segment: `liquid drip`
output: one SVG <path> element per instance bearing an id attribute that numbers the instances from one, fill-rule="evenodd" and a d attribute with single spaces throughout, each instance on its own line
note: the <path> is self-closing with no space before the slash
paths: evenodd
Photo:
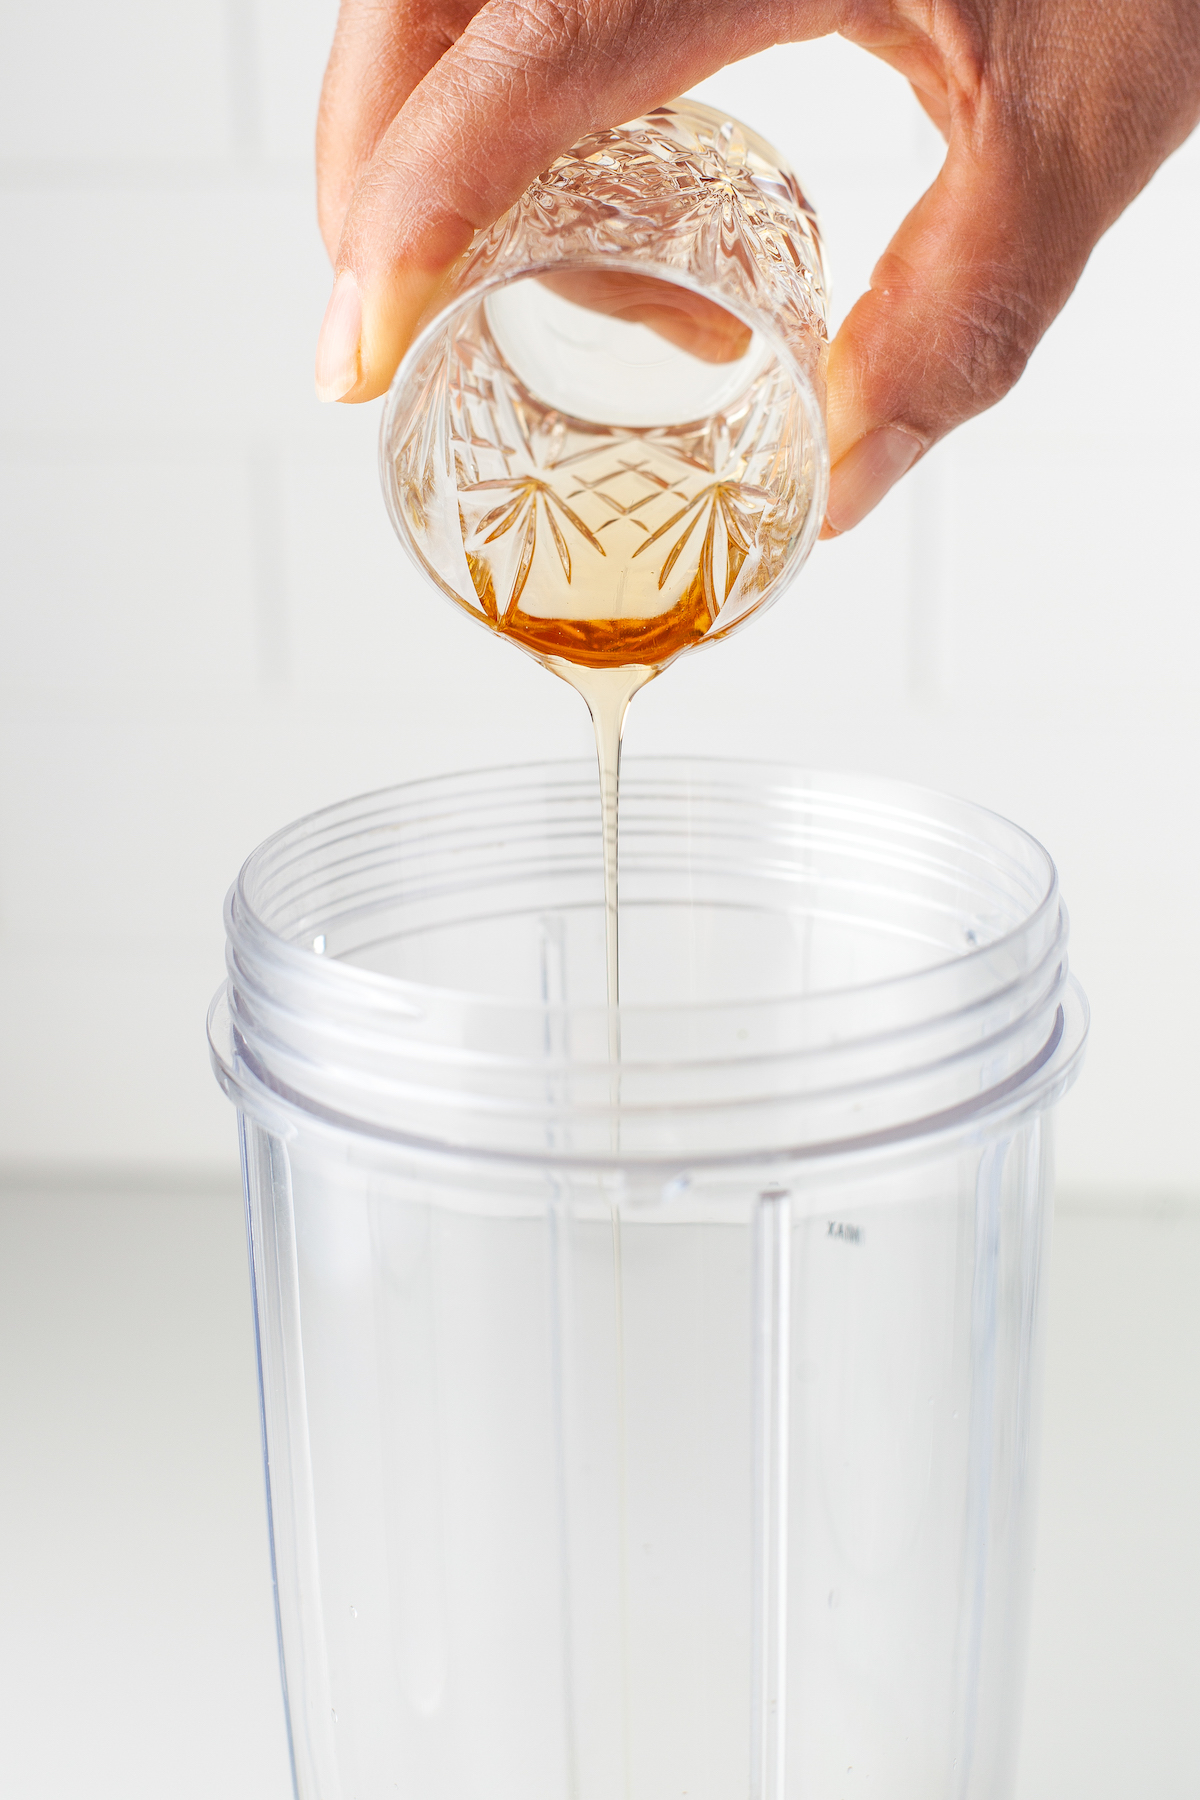
<path id="1" fill-rule="evenodd" d="M 608 1000 L 615 1013 L 619 989 L 616 907 L 617 800 L 621 727 L 631 695 L 684 651 L 733 631 L 766 600 L 784 575 L 806 525 L 818 464 L 795 371 L 717 304 L 672 283 L 623 271 L 577 271 L 548 282 L 515 283 L 453 318 L 412 366 L 400 414 L 405 423 L 388 455 L 396 521 L 435 584 L 479 621 L 531 654 L 582 693 L 593 718 L 602 791 Z"/>
<path id="2" fill-rule="evenodd" d="M 621 1047 L 618 864 L 620 758 L 624 723 L 632 696 L 681 653 L 736 628 L 765 602 L 785 575 L 804 531 L 816 480 L 814 447 L 794 372 L 716 303 L 638 273 L 588 270 L 502 290 L 455 316 L 410 370 L 403 433 L 389 451 L 394 517 L 433 582 L 471 615 L 533 656 L 582 695 L 592 717 L 601 795 L 604 918 L 612 1154 L 620 1152 Z M 623 1253 L 620 1176 L 614 1175 L 610 1195 L 618 1470 L 617 1518 L 624 1795 L 631 1795 L 629 1568 Z M 659 346 L 636 338 L 644 325 L 660 336 Z M 661 352 L 664 342 L 681 352 L 674 362 Z"/>
<path id="3" fill-rule="evenodd" d="M 625 1348 L 621 1218 L 618 1200 L 609 1203 L 613 1253 L 613 1282 L 616 1361 L 618 1456 L 618 1589 L 621 1677 L 623 1790 L 627 1800 L 632 1791 L 630 1729 L 631 1714 L 629 1606 L 628 1497 Z"/>
<path id="4" fill-rule="evenodd" d="M 488 625 L 533 655 L 582 694 L 592 716 L 601 789 L 608 1004 L 612 1060 L 619 1061 L 619 962 L 617 896 L 617 846 L 620 746 L 626 711 L 634 693 L 682 652 L 732 626 L 748 596 L 775 575 L 787 545 L 777 541 L 781 510 L 769 490 L 744 479 L 714 479 L 712 469 L 680 447 L 648 435 L 613 439 L 534 472 L 459 485 L 459 524 L 474 591 Z"/>
<path id="5" fill-rule="evenodd" d="M 588 707 L 593 724 L 600 788 L 601 808 L 607 1004 L 609 1008 L 609 1051 L 614 1064 L 620 1060 L 620 1004 L 618 869 L 619 801 L 620 760 L 624 724 L 632 697 L 657 674 L 656 668 L 637 664 L 599 668 L 571 663 L 557 657 L 546 657 L 546 666 L 580 693 Z"/>
<path id="6" fill-rule="evenodd" d="M 601 791 L 608 1003 L 612 1060 L 619 1061 L 619 963 L 617 897 L 617 848 L 620 746 L 626 712 L 633 694 L 679 654 L 723 630 L 720 619 L 734 594 L 743 598 L 778 568 L 773 528 L 778 510 L 770 492 L 744 479 L 713 479 L 712 470 L 675 446 L 648 437 L 616 439 L 529 474 L 459 486 L 459 519 L 466 559 L 479 604 L 490 627 L 536 657 L 583 696 L 593 720 Z"/>
<path id="7" fill-rule="evenodd" d="M 613 1155 L 619 1154 L 621 1069 L 618 849 L 620 758 L 624 724 L 633 695 L 659 672 L 652 666 L 633 664 L 596 667 L 547 656 L 545 666 L 578 691 L 589 708 L 594 730 L 601 798 L 610 1099 L 610 1145 Z M 622 1229 L 619 1198 L 610 1201 L 616 1367 L 618 1493 L 617 1502 L 618 1596 L 621 1678 L 623 1791 L 627 1798 L 631 1794 L 629 1592 L 626 1390 Z"/>

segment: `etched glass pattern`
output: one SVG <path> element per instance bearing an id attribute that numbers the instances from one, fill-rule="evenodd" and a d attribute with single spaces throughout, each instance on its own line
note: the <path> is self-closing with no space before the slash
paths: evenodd
<path id="1" fill-rule="evenodd" d="M 824 283 L 816 221 L 793 177 L 752 133 L 695 103 L 686 102 L 585 140 L 554 164 L 500 221 L 474 241 L 455 276 L 449 306 L 409 354 L 389 395 L 382 446 L 385 487 L 396 528 L 426 573 L 446 595 L 533 654 L 596 666 L 631 662 L 659 668 L 693 644 L 725 635 L 772 597 L 808 550 L 819 523 L 826 469 L 821 410 L 825 340 Z M 687 330 L 696 306 L 737 335 L 714 358 L 690 353 L 639 314 L 562 297 L 563 278 L 582 271 L 595 290 L 595 273 L 679 308 Z"/>

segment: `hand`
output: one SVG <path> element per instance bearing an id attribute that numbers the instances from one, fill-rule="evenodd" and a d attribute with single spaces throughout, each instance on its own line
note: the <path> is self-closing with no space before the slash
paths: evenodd
<path id="1" fill-rule="evenodd" d="M 317 144 L 319 216 L 337 276 L 317 351 L 318 391 L 324 399 L 369 400 L 385 390 L 429 299 L 476 230 L 491 224 L 556 157 L 587 132 L 615 125 L 664 103 L 729 63 L 781 42 L 839 32 L 901 71 L 949 144 L 941 174 L 898 229 L 830 348 L 827 419 L 833 468 L 826 533 L 855 526 L 933 442 L 1007 393 L 1078 279 L 1093 245 L 1200 118 L 1200 0 L 768 0 L 343 0 L 321 102 Z"/>

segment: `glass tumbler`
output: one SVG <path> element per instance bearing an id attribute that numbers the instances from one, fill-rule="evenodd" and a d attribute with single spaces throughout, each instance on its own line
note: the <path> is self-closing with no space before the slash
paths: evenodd
<path id="1" fill-rule="evenodd" d="M 1087 1008 L 1067 965 L 1067 923 L 1051 858 L 1025 833 L 982 809 L 894 783 L 717 762 L 633 759 L 624 780 L 622 1061 L 610 1063 L 599 820 L 589 765 L 536 766 L 417 782 L 329 809 L 281 832 L 250 857 L 227 901 L 228 976 L 209 1017 L 214 1066 L 240 1117 L 282 1670 L 298 1800 L 849 1800 L 1008 1800 L 1013 1791 L 1031 1563 L 1053 1109 L 1079 1066 Z"/>
<path id="2" fill-rule="evenodd" d="M 755 133 L 696 101 L 684 99 L 615 129 L 592 134 L 558 159 L 490 230 L 479 233 L 452 276 L 442 309 L 412 344 L 387 397 L 381 433 L 382 480 L 395 529 L 419 568 L 449 599 L 535 656 L 594 666 L 634 663 L 659 670 L 685 649 L 727 634 L 777 595 L 810 550 L 824 515 L 829 470 L 823 420 L 827 301 L 817 220 L 782 158 Z"/>

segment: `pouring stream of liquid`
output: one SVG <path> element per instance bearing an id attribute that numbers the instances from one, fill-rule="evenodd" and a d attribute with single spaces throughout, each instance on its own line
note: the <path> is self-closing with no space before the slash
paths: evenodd
<path id="1" fill-rule="evenodd" d="M 588 707 L 593 722 L 601 796 L 607 993 L 610 1059 L 617 1065 L 620 1059 L 618 865 L 620 746 L 626 717 L 632 697 L 659 672 L 655 667 L 633 664 L 593 668 L 549 656 L 545 665 L 580 693 Z"/>
<path id="2" fill-rule="evenodd" d="M 548 656 L 546 666 L 580 693 L 588 707 L 594 730 L 601 798 L 610 1097 L 610 1143 L 614 1156 L 620 1149 L 620 1061 L 621 1057 L 618 878 L 619 790 L 621 742 L 628 708 L 633 696 L 659 672 L 656 668 L 639 663 L 593 668 Z M 625 1341 L 621 1214 L 617 1195 L 610 1202 L 616 1366 L 618 1461 L 618 1581 L 621 1653 L 623 1790 L 627 1800 L 632 1791 L 630 1731 L 631 1706 L 628 1603 L 629 1571 L 627 1470 L 626 1463 Z"/>

